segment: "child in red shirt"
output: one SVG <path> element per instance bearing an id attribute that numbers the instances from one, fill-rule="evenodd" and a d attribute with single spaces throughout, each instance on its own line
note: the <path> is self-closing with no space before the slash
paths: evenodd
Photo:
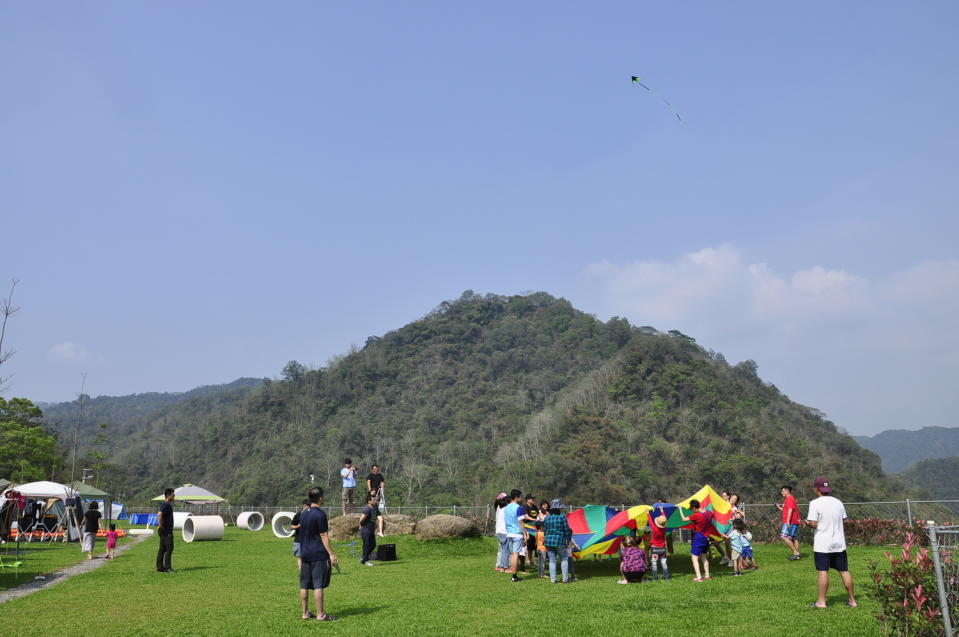
<path id="1" fill-rule="evenodd" d="M 107 542 L 106 546 L 107 552 L 106 558 L 112 560 L 115 556 L 115 550 L 117 543 L 118 534 L 115 524 L 110 524 L 110 529 L 106 534 Z"/>
<path id="2" fill-rule="evenodd" d="M 694 533 L 691 549 L 691 557 L 695 575 L 694 582 L 700 582 L 710 579 L 709 566 L 709 536 L 713 527 L 711 517 L 700 511 L 700 501 L 693 499 L 690 503 L 690 508 L 693 512 L 689 517 L 685 516 L 680 507 L 680 515 L 682 520 L 692 522 Z M 703 568 L 703 575 L 700 569 L 700 561 Z"/>
<path id="3" fill-rule="evenodd" d="M 667 518 L 659 508 L 657 517 L 655 517 L 651 526 L 650 555 L 652 575 L 652 580 L 658 580 L 658 567 L 661 566 L 664 580 L 670 580 L 670 575 L 667 563 L 666 530 Z"/>

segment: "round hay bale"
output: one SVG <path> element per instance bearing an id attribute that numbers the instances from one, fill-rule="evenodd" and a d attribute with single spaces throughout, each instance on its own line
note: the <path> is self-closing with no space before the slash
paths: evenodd
<path id="1" fill-rule="evenodd" d="M 480 534 L 479 529 L 476 525 L 467 519 L 452 515 L 438 514 L 423 519 L 416 526 L 416 537 L 420 540 L 472 537 Z"/>
<path id="2" fill-rule="evenodd" d="M 384 523 L 383 527 L 384 531 L 384 535 L 411 535 L 415 533 L 416 527 L 416 523 L 413 517 L 401 514 L 388 514 L 383 517 Z"/>
<path id="3" fill-rule="evenodd" d="M 335 517 L 329 520 L 329 536 L 331 540 L 346 540 L 358 537 L 360 514 L 355 513 Z"/>

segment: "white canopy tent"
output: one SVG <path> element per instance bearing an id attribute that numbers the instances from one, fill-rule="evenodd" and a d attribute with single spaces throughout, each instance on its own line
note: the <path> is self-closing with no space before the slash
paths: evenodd
<path id="1" fill-rule="evenodd" d="M 64 541 L 78 539 L 80 535 L 77 522 L 70 512 L 70 501 L 78 497 L 78 493 L 69 486 L 49 481 L 39 481 L 10 487 L 4 491 L 0 499 L 4 506 L 16 506 L 15 501 L 8 499 L 7 495 L 14 491 L 29 499 L 46 500 L 55 500 L 62 504 L 62 511 L 57 516 L 56 526 L 64 531 Z"/>

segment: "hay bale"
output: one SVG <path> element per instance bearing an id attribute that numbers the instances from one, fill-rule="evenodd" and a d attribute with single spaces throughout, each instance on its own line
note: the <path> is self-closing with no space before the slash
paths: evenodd
<path id="1" fill-rule="evenodd" d="M 479 528 L 471 521 L 457 516 L 442 514 L 438 514 L 423 519 L 416 526 L 416 538 L 421 540 L 472 537 L 480 534 Z"/>
<path id="2" fill-rule="evenodd" d="M 384 535 L 413 535 L 416 529 L 416 523 L 413 517 L 401 514 L 388 514 L 383 516 L 384 524 Z"/>
<path id="3" fill-rule="evenodd" d="M 329 536 L 331 540 L 346 540 L 356 538 L 359 532 L 359 520 L 362 514 L 348 514 L 332 518 L 329 522 Z"/>

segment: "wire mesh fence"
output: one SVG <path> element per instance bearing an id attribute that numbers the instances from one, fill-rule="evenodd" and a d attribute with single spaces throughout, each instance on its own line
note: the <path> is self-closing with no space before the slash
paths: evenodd
<path id="1" fill-rule="evenodd" d="M 945 500 L 929 501 L 904 500 L 876 502 L 844 502 L 849 520 L 847 524 L 847 539 L 852 543 L 886 544 L 899 542 L 906 531 L 912 531 L 925 538 L 925 520 L 938 520 L 948 524 L 959 521 L 959 500 Z M 415 505 L 387 506 L 385 513 L 406 515 L 417 521 L 435 514 L 455 515 L 472 520 L 485 535 L 492 535 L 495 531 L 495 511 L 491 505 L 452 505 Z M 244 506 L 227 503 L 202 505 L 175 504 L 175 510 L 189 511 L 196 515 L 221 515 L 229 524 L 235 524 L 237 516 L 243 511 L 257 511 L 269 521 L 276 512 L 295 512 L 299 507 L 299 502 L 294 500 L 286 504 L 270 506 Z M 778 541 L 781 524 L 781 512 L 774 503 L 745 503 L 740 505 L 757 541 Z M 152 503 L 125 507 L 128 513 L 156 513 L 158 505 Z M 327 502 L 325 508 L 331 518 L 343 514 L 340 502 Z M 799 538 L 803 542 L 811 541 L 811 529 L 802 525 Z M 809 504 L 799 504 L 800 516 L 804 519 Z M 630 508 L 630 504 L 612 505 L 618 509 Z M 359 513 L 363 508 L 357 505 L 352 512 Z M 578 507 L 566 506 L 571 510 Z"/>
<path id="2" fill-rule="evenodd" d="M 953 637 L 959 620 L 959 571 L 959 526 L 937 526 L 934 522 L 930 521 L 927 526 L 930 549 L 933 559 L 944 631 L 946 637 Z"/>

